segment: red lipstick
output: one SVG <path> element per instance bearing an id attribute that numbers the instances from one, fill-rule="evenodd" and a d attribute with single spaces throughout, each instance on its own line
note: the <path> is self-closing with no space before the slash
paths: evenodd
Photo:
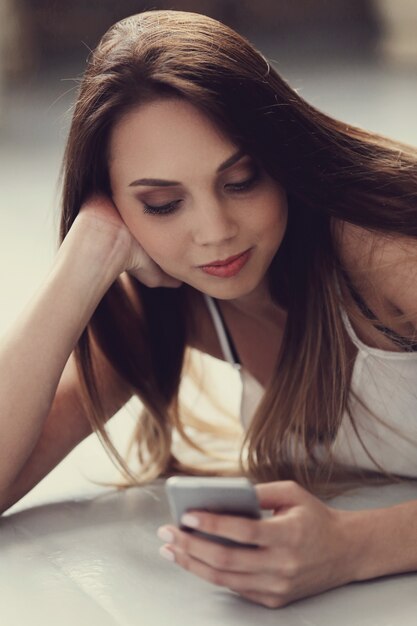
<path id="1" fill-rule="evenodd" d="M 217 277 L 225 278 L 234 276 L 242 269 L 249 259 L 251 252 L 251 248 L 241 253 L 233 256 L 221 261 L 214 261 L 209 264 L 200 267 L 204 272 Z"/>

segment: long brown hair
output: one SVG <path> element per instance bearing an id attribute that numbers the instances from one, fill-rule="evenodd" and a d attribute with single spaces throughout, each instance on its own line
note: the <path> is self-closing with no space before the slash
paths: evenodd
<path id="1" fill-rule="evenodd" d="M 416 155 L 411 148 L 330 118 L 305 102 L 278 74 L 250 43 L 228 27 L 204 15 L 177 11 L 150 11 L 123 19 L 106 33 L 89 60 L 76 103 L 65 156 L 61 239 L 66 236 L 84 200 L 95 191 L 109 193 L 107 154 L 109 135 L 116 121 L 129 110 L 151 99 L 175 96 L 186 99 L 210 117 L 236 144 L 241 145 L 286 189 L 289 205 L 288 227 L 283 242 L 270 267 L 268 275 L 271 297 L 289 313 L 275 375 L 251 424 L 244 443 L 240 470 L 256 480 L 295 479 L 311 489 L 327 479 L 335 467 L 329 450 L 346 409 L 349 413 L 351 358 L 340 310 L 340 295 L 334 285 L 344 277 L 332 234 L 332 217 L 372 230 L 417 238 Z M 172 452 L 172 430 L 177 429 L 187 440 L 178 403 L 178 391 L 185 362 L 187 330 L 192 322 L 186 289 L 150 289 L 135 280 L 130 281 L 142 301 L 144 316 L 139 320 L 120 278 L 112 285 L 95 312 L 75 351 L 93 426 L 131 483 L 177 472 L 209 473 L 182 463 Z M 119 374 L 130 384 L 145 406 L 135 433 L 142 468 L 140 476 L 134 476 L 109 439 L 104 428 L 105 419 L 95 381 L 90 342 L 92 334 Z M 329 454 L 317 459 L 314 452 L 319 444 Z"/>

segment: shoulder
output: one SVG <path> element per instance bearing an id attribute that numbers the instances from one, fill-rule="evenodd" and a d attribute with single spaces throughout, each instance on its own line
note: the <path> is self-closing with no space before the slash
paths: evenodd
<path id="1" fill-rule="evenodd" d="M 339 257 L 345 269 L 351 276 L 355 284 L 363 288 L 365 292 L 371 290 L 382 299 L 397 309 L 399 313 L 405 314 L 417 330 L 417 239 L 393 234 L 381 233 L 343 222 L 337 222 L 334 229 L 336 246 Z"/>

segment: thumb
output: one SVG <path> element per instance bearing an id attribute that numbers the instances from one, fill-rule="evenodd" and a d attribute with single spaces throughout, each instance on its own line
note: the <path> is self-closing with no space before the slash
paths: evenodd
<path id="1" fill-rule="evenodd" d="M 274 482 L 256 484 L 255 488 L 260 505 L 262 509 L 280 509 L 299 504 L 310 496 L 300 485 L 293 481 L 276 481 Z"/>

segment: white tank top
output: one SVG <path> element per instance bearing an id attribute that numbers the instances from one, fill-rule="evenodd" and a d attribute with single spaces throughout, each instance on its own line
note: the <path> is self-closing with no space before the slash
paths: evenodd
<path id="1" fill-rule="evenodd" d="M 359 440 L 347 414 L 343 418 L 333 445 L 334 456 L 340 462 L 346 465 L 367 469 L 378 470 L 378 465 L 382 466 L 387 472 L 417 478 L 417 352 L 397 352 L 381 350 L 367 346 L 358 338 L 345 312 L 341 312 L 347 332 L 358 351 L 353 370 L 351 389 L 368 408 L 370 413 L 356 400 L 352 405 L 352 412 L 355 422 L 355 426 L 364 444 L 375 462 L 371 460 Z M 240 408 L 240 415 L 243 427 L 247 428 L 253 415 L 263 396 L 264 389 L 252 375 L 240 365 L 228 336 L 223 320 L 215 302 L 210 296 L 205 295 L 205 299 L 212 317 L 225 360 L 239 371 L 242 383 L 242 392 Z M 376 414 L 376 419 L 370 412 Z"/>

